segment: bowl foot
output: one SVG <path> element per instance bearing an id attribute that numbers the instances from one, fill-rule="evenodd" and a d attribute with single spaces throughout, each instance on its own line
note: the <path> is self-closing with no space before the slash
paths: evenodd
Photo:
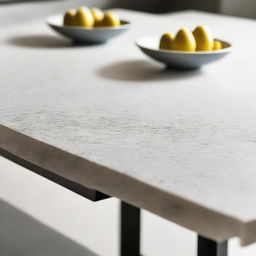
<path id="1" fill-rule="evenodd" d="M 76 46 L 88 46 L 101 45 L 106 43 L 106 41 L 102 42 L 88 42 L 76 40 L 73 40 L 73 45 Z"/>
<path id="2" fill-rule="evenodd" d="M 201 69 L 201 66 L 189 67 L 182 66 L 178 66 L 166 65 L 166 69 L 169 70 L 185 71 L 195 71 Z"/>

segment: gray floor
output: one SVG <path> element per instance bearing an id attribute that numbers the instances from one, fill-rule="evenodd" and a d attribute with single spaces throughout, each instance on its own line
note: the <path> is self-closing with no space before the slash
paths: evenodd
<path id="1" fill-rule="evenodd" d="M 3 256 L 61 256 L 69 255 L 76 256 L 95 256 L 97 255 L 81 245 L 57 232 L 45 225 L 41 223 L 4 201 L 0 199 L 0 255 Z"/>

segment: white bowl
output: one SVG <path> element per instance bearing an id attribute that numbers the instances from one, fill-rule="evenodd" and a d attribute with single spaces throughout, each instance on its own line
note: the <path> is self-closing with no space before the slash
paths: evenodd
<path id="1" fill-rule="evenodd" d="M 121 20 L 121 25 L 116 27 L 103 27 L 91 28 L 87 28 L 76 26 L 64 26 L 63 23 L 63 15 L 55 15 L 47 19 L 47 23 L 52 29 L 61 34 L 79 43 L 94 44 L 103 43 L 109 40 L 110 39 L 115 37 L 126 31 L 130 27 L 130 23 L 127 21 Z"/>
<path id="2" fill-rule="evenodd" d="M 160 37 L 146 37 L 140 39 L 136 41 L 136 45 L 147 55 L 155 60 L 166 64 L 168 67 L 178 69 L 197 69 L 204 65 L 218 60 L 222 58 L 231 52 L 232 48 L 231 44 L 227 42 L 218 39 L 222 44 L 223 49 L 212 51 L 204 51 L 188 52 L 184 51 L 166 50 L 160 50 L 159 45 Z"/>

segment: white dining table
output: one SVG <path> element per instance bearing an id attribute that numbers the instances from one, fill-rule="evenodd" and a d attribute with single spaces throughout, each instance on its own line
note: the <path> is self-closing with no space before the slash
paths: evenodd
<path id="1" fill-rule="evenodd" d="M 242 246 L 256 242 L 256 95 L 255 68 L 256 22 L 252 20 L 194 11 L 185 11 L 161 15 L 115 9 L 116 14 L 132 23 L 131 29 L 121 36 L 101 45 L 77 45 L 51 31 L 42 17 L 0 28 L 0 149 L 1 155 L 85 197 L 95 201 L 111 196 L 122 200 L 122 244 L 121 255 L 139 256 L 139 239 L 140 209 L 144 209 L 198 233 L 198 255 L 227 256 L 227 240 L 233 237 L 240 237 Z M 178 71 L 166 69 L 163 65 L 147 58 L 135 45 L 135 40 L 143 36 L 160 35 L 166 31 L 175 32 L 182 26 L 192 29 L 200 23 L 209 26 L 216 37 L 230 42 L 235 46 L 232 54 L 222 60 L 195 71 Z"/>

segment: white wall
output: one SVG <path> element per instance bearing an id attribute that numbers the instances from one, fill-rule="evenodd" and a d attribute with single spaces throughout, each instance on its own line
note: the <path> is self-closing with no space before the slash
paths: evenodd
<path id="1" fill-rule="evenodd" d="M 222 0 L 222 13 L 232 15 L 245 17 L 252 18 L 256 18 L 256 0 Z"/>

